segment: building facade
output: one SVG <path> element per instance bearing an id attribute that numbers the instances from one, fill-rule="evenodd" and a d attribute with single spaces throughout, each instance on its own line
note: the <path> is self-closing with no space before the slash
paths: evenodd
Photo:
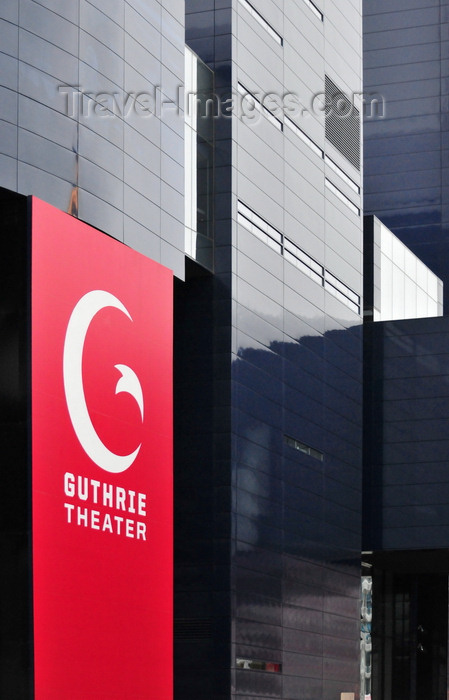
<path id="1" fill-rule="evenodd" d="M 359 635 L 360 442 L 361 358 L 361 237 L 359 147 L 347 119 L 334 120 L 313 102 L 317 94 L 331 98 L 335 89 L 351 95 L 360 89 L 360 6 L 350 2 L 341 7 L 301 2 L 282 6 L 278 3 L 186 3 L 186 42 L 215 72 L 215 92 L 221 105 L 234 103 L 237 112 L 229 119 L 215 119 L 215 221 L 214 276 L 205 280 L 196 276 L 183 285 L 179 324 L 184 322 L 193 350 L 179 359 L 185 386 L 180 397 L 179 460 L 175 460 L 175 482 L 186 499 L 178 499 L 175 545 L 178 574 L 175 602 L 175 685 L 180 697 L 217 698 L 237 697 L 330 698 L 357 691 Z M 290 93 L 301 102 L 299 106 L 275 103 Z"/>
<path id="2" fill-rule="evenodd" d="M 364 527 L 364 573 L 372 578 L 373 597 L 372 616 L 372 696 L 385 698 L 416 697 L 446 698 L 447 693 L 447 589 L 448 571 L 447 548 L 447 483 L 446 469 L 448 450 L 446 435 L 448 404 L 446 395 L 447 373 L 446 353 L 447 317 L 431 317 L 373 323 L 365 327 L 365 434 L 364 438 L 365 476 Z"/>
<path id="3" fill-rule="evenodd" d="M 404 278 L 394 283 L 395 265 L 390 269 L 386 293 L 389 316 L 377 311 L 377 319 L 385 322 L 368 324 L 365 329 L 365 420 L 364 559 L 373 582 L 373 696 L 390 697 L 447 697 L 447 544 L 444 540 L 447 506 L 444 465 L 447 457 L 444 432 L 447 401 L 445 397 L 446 370 L 445 357 L 446 320 L 433 310 L 434 318 L 426 318 L 425 304 L 408 315 L 401 315 L 398 302 L 404 289 L 409 291 L 406 308 L 411 301 L 406 259 L 401 255 Z M 364 80 L 366 97 L 375 95 L 382 114 L 365 114 L 365 213 L 377 215 L 383 223 L 373 227 L 388 226 L 444 283 L 444 311 L 447 315 L 447 114 L 447 6 L 445 2 L 412 2 L 401 0 L 391 3 L 364 3 Z M 375 303 L 370 318 L 376 319 Z"/>
<path id="4" fill-rule="evenodd" d="M 181 279 L 184 274 L 184 201 L 183 197 L 184 125 L 177 111 L 166 106 L 178 103 L 178 90 L 184 79 L 184 4 L 180 2 L 73 2 L 66 6 L 56 2 L 8 2 L 2 3 L 2 85 L 1 186 L 23 194 L 32 194 L 96 227 L 173 270 Z"/>
<path id="5" fill-rule="evenodd" d="M 27 221 L 25 195 L 34 195 L 174 271 L 174 322 L 175 698 L 208 699 L 272 697 L 328 700 L 357 697 L 359 685 L 361 507 L 362 306 L 361 7 L 359 0 L 282 2 L 266 0 L 255 5 L 245 0 L 186 2 L 80 0 L 66 7 L 52 0 L 2 3 L 0 162 L 3 212 L 11 242 Z M 2 693 L 9 698 L 26 698 L 32 693 L 32 639 L 28 607 L 21 619 L 6 616 L 10 633 L 20 628 L 22 635 L 2 648 Z M 13 536 L 5 524 L 3 533 L 11 573 L 5 591 L 18 602 L 27 593 L 28 476 L 24 468 L 20 520 L 22 556 L 14 555 Z M 11 399 L 4 402 L 3 435 L 13 456 L 11 420 L 15 420 L 22 463 L 26 464 L 27 404 L 27 355 L 25 333 L 16 372 L 21 411 L 12 419 Z M 22 301 L 8 322 L 26 321 L 26 255 L 2 295 L 4 310 L 19 295 Z"/>
<path id="6" fill-rule="evenodd" d="M 398 0 L 391 2 L 364 3 L 364 88 L 367 108 L 375 95 L 376 104 L 366 112 L 364 131 L 365 213 L 376 215 L 444 281 L 448 295 L 446 258 L 448 249 L 447 218 L 447 118 L 448 80 L 446 59 L 448 10 L 445 0 L 431 0 L 424 2 L 412 0 Z"/>

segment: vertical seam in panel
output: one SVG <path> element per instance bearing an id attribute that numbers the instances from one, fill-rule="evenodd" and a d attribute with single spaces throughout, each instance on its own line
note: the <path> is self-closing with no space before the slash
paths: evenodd
<path id="1" fill-rule="evenodd" d="M 16 193 L 19 189 L 19 180 L 18 176 L 19 166 L 19 113 L 20 93 L 19 89 L 20 59 L 20 16 L 21 2 L 19 0 L 17 16 L 17 61 L 16 84 L 16 158 L 16 173 L 15 177 L 16 183 Z"/>

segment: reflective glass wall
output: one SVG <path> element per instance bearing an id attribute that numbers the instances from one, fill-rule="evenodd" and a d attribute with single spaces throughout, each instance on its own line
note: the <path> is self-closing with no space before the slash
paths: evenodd
<path id="1" fill-rule="evenodd" d="M 177 402 L 194 433 L 179 434 L 176 607 L 179 628 L 176 639 L 177 700 L 216 700 L 294 697 L 332 700 L 344 693 L 358 695 L 360 678 L 361 372 L 362 223 L 359 120 L 351 106 L 361 83 L 360 43 L 361 9 L 359 2 L 332 3 L 229 0 L 221 3 L 186 1 L 186 42 L 215 72 L 215 91 L 223 112 L 215 124 L 215 179 L 214 276 L 201 274 L 189 264 L 189 277 L 178 298 L 183 331 L 178 346 L 179 373 L 184 385 Z M 326 91 L 326 77 L 350 98 L 351 120 L 325 118 L 324 110 L 312 109 L 313 96 Z M 287 93 L 311 107 L 307 116 L 281 102 Z M 188 381 L 187 368 L 195 368 L 195 382 Z"/>
<path id="2" fill-rule="evenodd" d="M 377 215 L 445 284 L 446 303 L 449 293 L 449 237 L 448 134 L 447 105 L 449 97 L 448 64 L 446 58 L 446 36 L 448 24 L 448 8 L 446 0 L 428 0 L 423 4 L 412 0 L 381 0 L 364 3 L 364 76 L 365 212 Z"/>

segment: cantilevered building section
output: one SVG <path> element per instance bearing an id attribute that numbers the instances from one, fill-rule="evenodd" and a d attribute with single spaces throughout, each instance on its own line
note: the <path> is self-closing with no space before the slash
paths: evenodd
<path id="1" fill-rule="evenodd" d="M 365 219 L 364 234 L 364 321 L 385 321 L 439 316 L 443 315 L 443 283 L 416 255 L 375 216 L 366 215 Z"/>

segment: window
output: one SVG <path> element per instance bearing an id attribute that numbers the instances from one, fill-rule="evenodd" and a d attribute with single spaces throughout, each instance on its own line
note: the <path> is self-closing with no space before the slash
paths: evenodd
<path id="1" fill-rule="evenodd" d="M 295 122 L 285 115 L 284 119 L 284 123 L 317 155 L 324 160 L 327 166 L 331 168 L 334 172 L 340 176 L 343 180 L 356 194 L 360 194 L 360 188 L 356 182 L 346 174 L 342 168 L 338 165 L 303 131 L 299 128 Z"/>
<path id="2" fill-rule="evenodd" d="M 237 221 L 248 230 L 278 253 L 284 256 L 284 258 L 358 314 L 360 314 L 360 296 L 337 278 L 307 253 L 271 225 L 245 204 L 239 200 L 238 205 Z"/>
<path id="3" fill-rule="evenodd" d="M 315 15 L 321 22 L 324 19 L 323 14 L 314 3 L 309 0 L 303 0 L 305 3 L 312 11 Z"/>
<path id="4" fill-rule="evenodd" d="M 238 85 L 238 91 L 242 98 L 251 101 L 253 101 L 254 105 L 275 127 L 281 131 L 283 131 L 283 125 L 282 121 L 275 117 L 273 113 L 263 104 L 249 91 L 240 83 Z"/>
<path id="5" fill-rule="evenodd" d="M 360 194 L 360 188 L 330 157 L 326 154 L 324 157 L 325 163 L 335 172 L 341 177 L 352 190 L 358 194 Z"/>
<path id="6" fill-rule="evenodd" d="M 269 224 L 252 210 L 240 201 L 238 203 L 238 221 L 260 239 L 274 249 L 277 253 L 282 253 L 282 234 Z"/>
<path id="7" fill-rule="evenodd" d="M 284 435 L 284 442 L 290 447 L 294 449 L 310 456 L 320 461 L 324 461 L 324 454 L 320 451 L 305 444 L 291 437 Z"/>
<path id="8" fill-rule="evenodd" d="M 360 216 L 360 209 L 353 203 L 349 197 L 348 197 L 340 190 L 329 180 L 325 177 L 325 186 L 347 206 L 351 209 L 352 212 L 358 216 Z"/>
<path id="9" fill-rule="evenodd" d="M 327 290 L 341 301 L 358 313 L 360 313 L 360 297 L 342 282 L 327 270 L 325 270 L 324 286 Z"/>
<path id="10" fill-rule="evenodd" d="M 270 35 L 281 47 L 283 44 L 283 39 L 253 6 L 246 0 L 240 0 L 240 2 L 248 11 L 252 16 Z"/>
<path id="11" fill-rule="evenodd" d="M 310 277 L 320 284 L 322 284 L 323 278 L 323 267 L 306 253 L 288 239 L 285 239 L 284 244 L 284 257 Z"/>
<path id="12" fill-rule="evenodd" d="M 323 158 L 324 154 L 323 150 L 307 135 L 295 124 L 295 122 L 288 117 L 285 117 L 285 122 L 290 129 L 305 143 L 321 158 Z"/>
<path id="13" fill-rule="evenodd" d="M 276 672 L 278 673 L 282 671 L 282 664 L 278 662 L 264 661 L 245 658 L 236 658 L 236 667 L 239 669 L 251 670 L 256 671 Z"/>

